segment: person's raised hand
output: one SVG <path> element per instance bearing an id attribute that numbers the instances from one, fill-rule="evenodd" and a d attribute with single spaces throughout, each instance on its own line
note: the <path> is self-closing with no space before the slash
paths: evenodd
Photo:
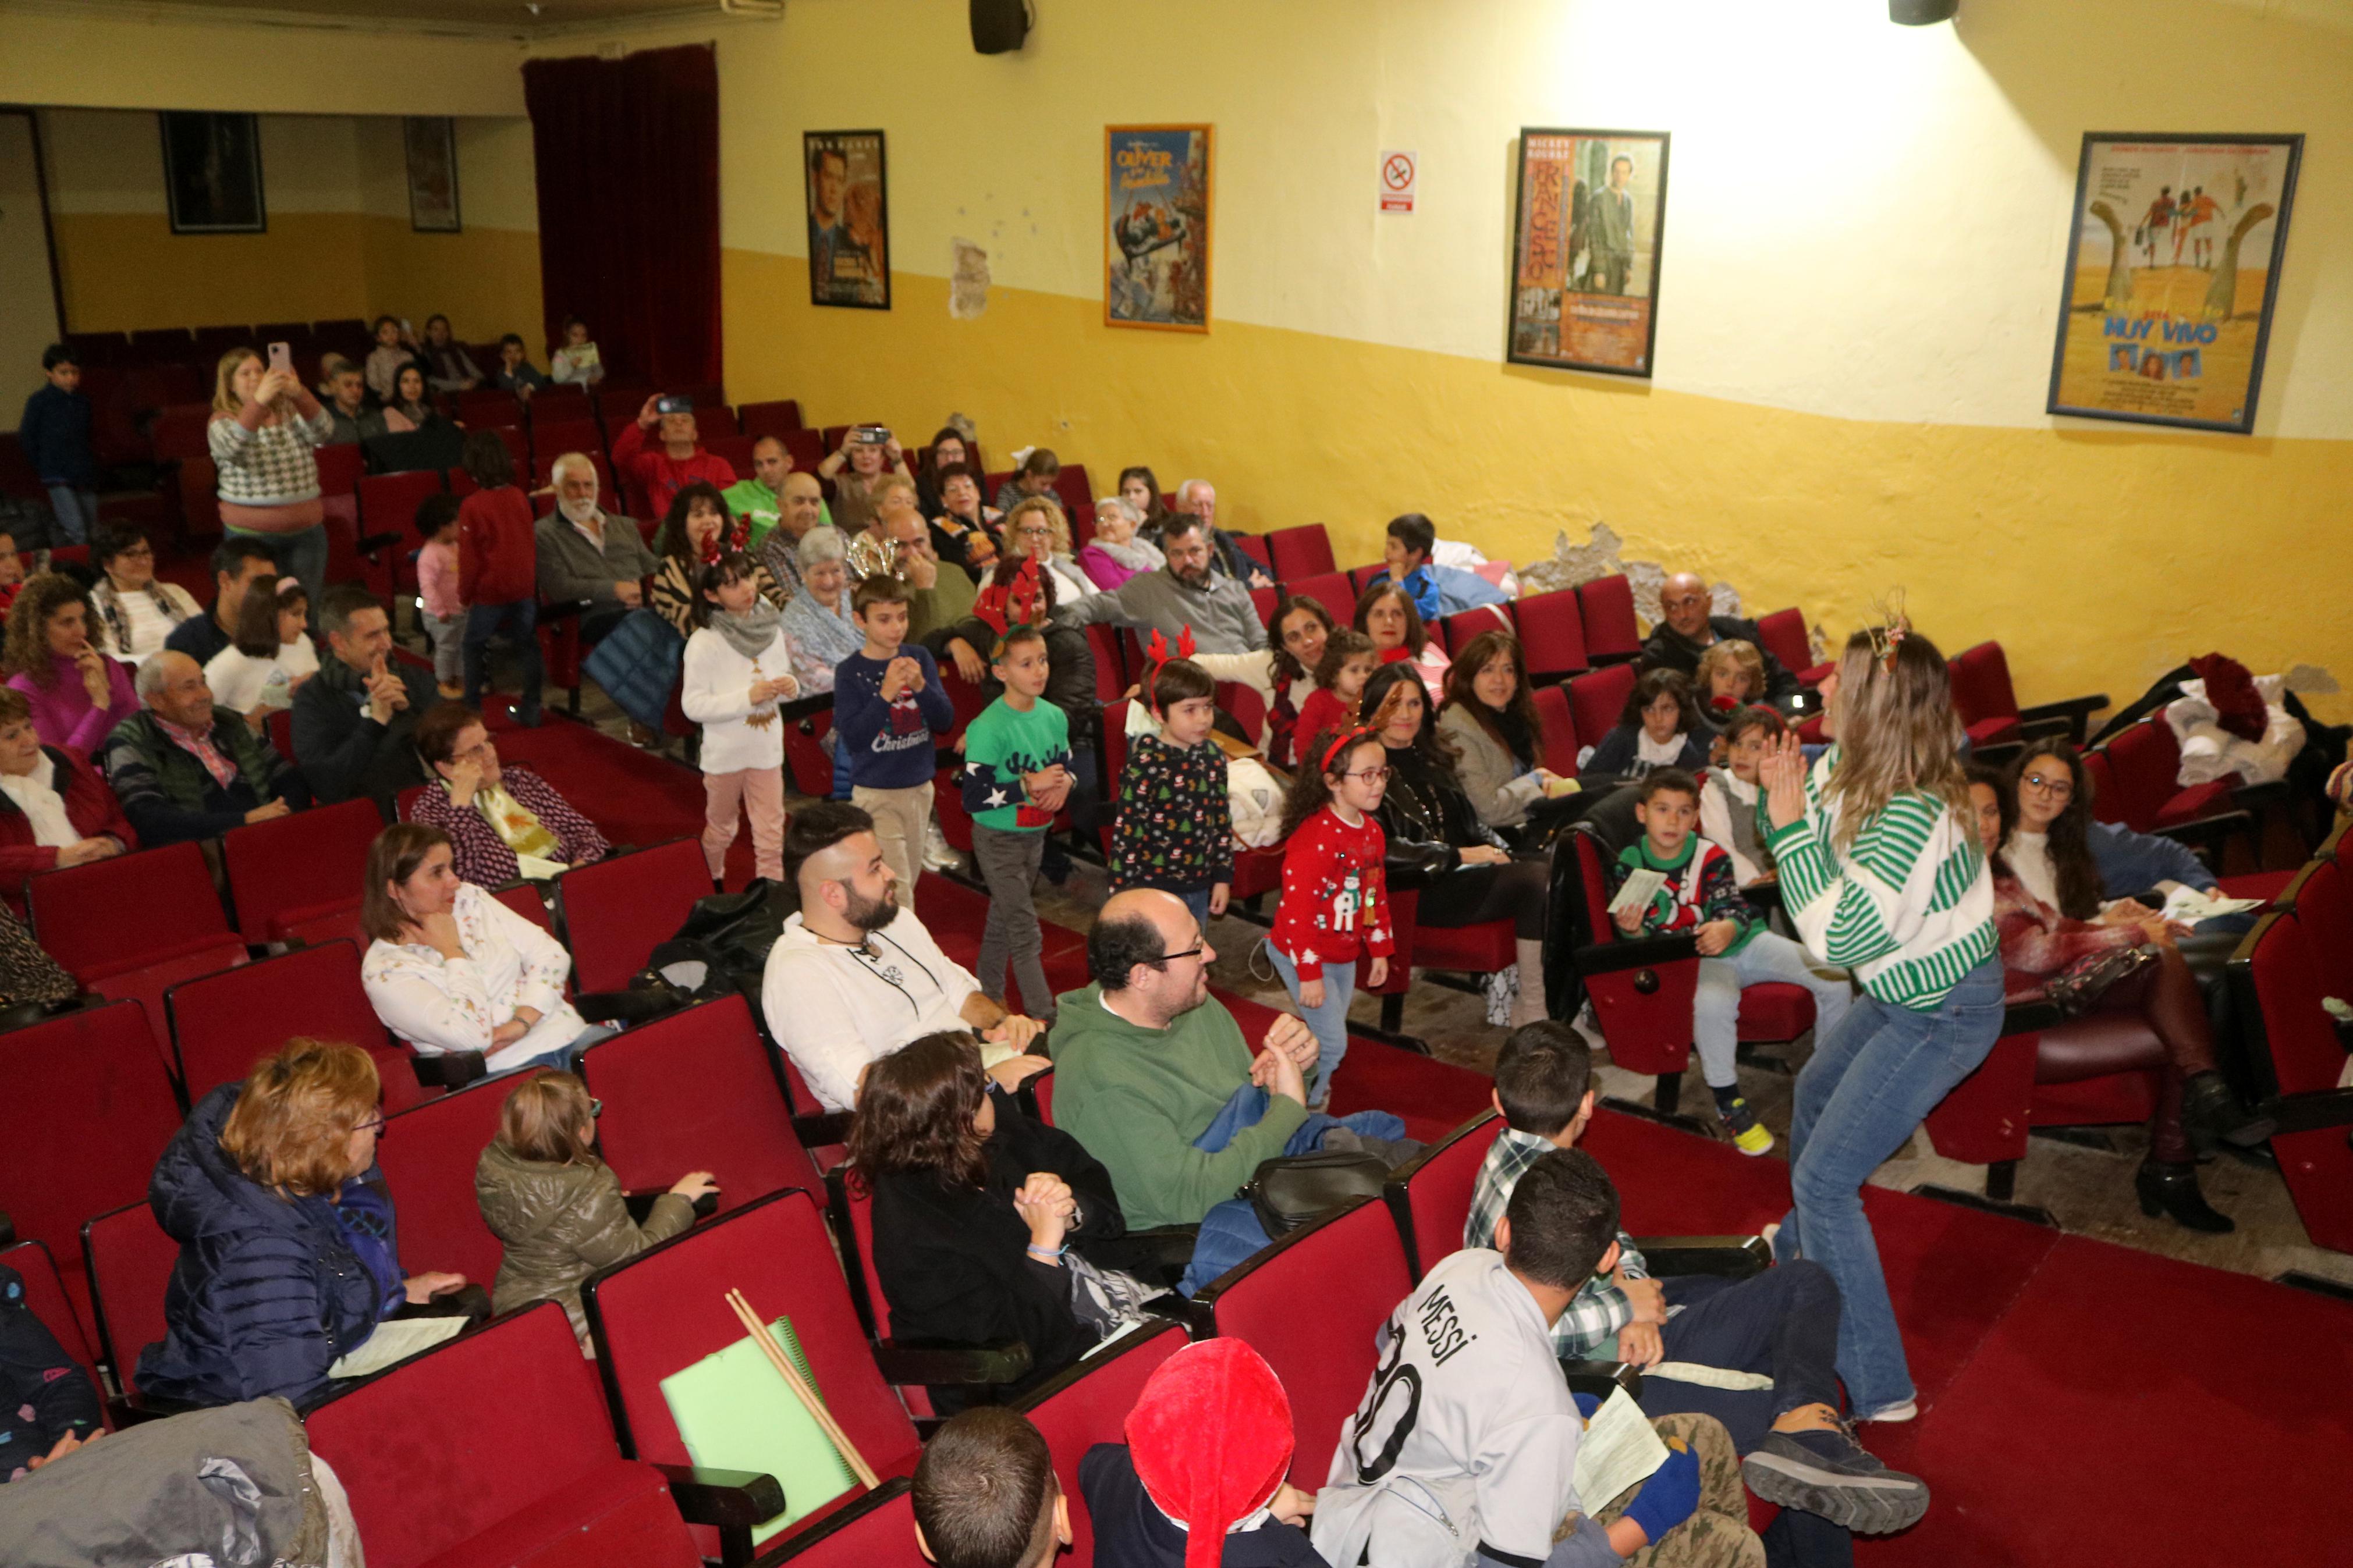
<path id="1" fill-rule="evenodd" d="M 640 429 L 652 429 L 659 424 L 660 416 L 658 406 L 660 395 L 657 394 L 648 397 L 641 409 L 636 421 Z"/>
<path id="2" fill-rule="evenodd" d="M 412 1304 L 423 1304 L 439 1293 L 461 1288 L 469 1281 L 462 1273 L 444 1271 L 429 1271 L 406 1278 L 404 1298 Z"/>
<path id="3" fill-rule="evenodd" d="M 926 590 L 936 586 L 939 563 L 935 555 L 926 547 L 920 548 L 911 546 L 903 552 L 901 563 L 910 586 L 916 589 Z"/>
<path id="4" fill-rule="evenodd" d="M 883 445 L 887 466 L 894 469 L 903 465 L 903 447 L 894 435 L 887 437 Z"/>
<path id="5" fill-rule="evenodd" d="M 670 1187 L 670 1193 L 685 1198 L 691 1202 L 706 1194 L 718 1192 L 718 1185 L 712 1173 L 708 1171 L 696 1171 L 683 1175 Z"/>
<path id="6" fill-rule="evenodd" d="M 1635 1321 L 1620 1331 L 1618 1339 L 1618 1359 L 1646 1369 L 1656 1364 L 1663 1359 L 1662 1339 L 1659 1328 L 1653 1323 Z"/>
<path id="7" fill-rule="evenodd" d="M 94 1444 L 106 1435 L 101 1429 L 92 1431 L 85 1436 L 69 1431 L 62 1436 L 45 1455 L 31 1456 L 26 1462 L 25 1468 L 29 1472 L 57 1462 L 73 1452 Z"/>
<path id="8" fill-rule="evenodd" d="M 893 662 L 902 666 L 902 689 L 919 693 L 926 688 L 926 681 L 921 663 L 909 655 L 902 655 Z"/>
<path id="9" fill-rule="evenodd" d="M 986 677 L 987 668 L 977 652 L 969 642 L 961 637 L 951 637 L 946 646 L 960 677 L 968 684 L 978 686 Z"/>
<path id="10" fill-rule="evenodd" d="M 1304 1079 L 1300 1065 L 1285 1050 L 1271 1048 L 1262 1052 L 1253 1061 L 1252 1080 L 1272 1095 L 1292 1099 L 1303 1107 L 1306 1101 Z"/>
<path id="11" fill-rule="evenodd" d="M 290 814 L 290 806 L 282 797 L 270 801 L 245 814 L 244 821 L 248 825 L 278 818 Z"/>
<path id="12" fill-rule="evenodd" d="M 1791 731 L 1768 743 L 1758 763 L 1759 784 L 1766 790 L 1767 816 L 1775 828 L 1787 826 L 1803 819 L 1806 810 L 1804 782 L 1806 766 L 1799 737 Z"/>
<path id="13" fill-rule="evenodd" d="M 1700 955 L 1712 957 L 1722 953 L 1738 931 L 1738 922 L 1728 918 L 1702 923 L 1695 934 L 1695 950 Z"/>
<path id="14" fill-rule="evenodd" d="M 411 921 L 409 929 L 415 932 L 422 944 L 432 947 L 448 958 L 462 957 L 466 954 L 453 912 L 442 910 L 430 913 Z"/>
<path id="15" fill-rule="evenodd" d="M 1312 1030 L 1303 1020 L 1293 1015 L 1279 1014 L 1262 1039 L 1262 1048 L 1284 1054 L 1303 1069 L 1313 1066 L 1316 1061 L 1320 1048 Z"/>
<path id="16" fill-rule="evenodd" d="M 470 805 L 482 781 L 482 769 L 478 762 L 470 757 L 453 763 L 445 777 L 449 794 L 454 804 L 461 807 Z"/>
<path id="17" fill-rule="evenodd" d="M 110 675 L 107 658 L 86 642 L 73 656 L 79 677 L 92 705 L 104 710 L 111 701 Z"/>

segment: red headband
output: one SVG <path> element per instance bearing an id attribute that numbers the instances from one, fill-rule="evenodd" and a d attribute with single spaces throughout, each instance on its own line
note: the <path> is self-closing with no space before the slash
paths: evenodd
<path id="1" fill-rule="evenodd" d="M 1145 667 L 1139 682 L 1141 694 L 1155 719 L 1163 719 L 1156 695 L 1156 679 L 1161 669 L 1173 659 L 1162 632 L 1155 629 L 1152 632 L 1146 646 Z M 1196 649 L 1192 626 L 1187 623 L 1181 626 L 1174 658 L 1189 660 Z"/>
<path id="2" fill-rule="evenodd" d="M 1335 758 L 1353 749 L 1356 744 L 1375 739 L 1377 734 L 1372 729 L 1360 726 L 1341 734 L 1332 742 L 1324 752 L 1320 771 L 1325 777 L 1331 774 Z"/>

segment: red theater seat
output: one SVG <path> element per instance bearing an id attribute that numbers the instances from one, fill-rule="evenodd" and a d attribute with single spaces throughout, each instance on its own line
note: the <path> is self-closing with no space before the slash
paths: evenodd
<path id="1" fill-rule="evenodd" d="M 1019 1406 L 1045 1437 L 1069 1508 L 1072 1539 L 1070 1562 L 1077 1568 L 1092 1561 L 1092 1524 L 1078 1483 L 1078 1464 L 1096 1444 L 1124 1442 L 1124 1422 L 1154 1371 L 1189 1342 L 1176 1324 L 1147 1321 L 1029 1394 Z"/>
<path id="2" fill-rule="evenodd" d="M 1642 640 L 1634 610 L 1630 581 L 1621 574 L 1591 580 L 1577 587 L 1587 656 L 1595 665 L 1629 661 L 1640 657 Z"/>
<path id="3" fill-rule="evenodd" d="M 136 1396 L 137 1361 L 146 1346 L 162 1342 L 166 1332 L 165 1295 L 181 1247 L 162 1227 L 144 1199 L 90 1218 L 80 1228 L 80 1253 L 88 1272 L 94 1315 L 103 1353 L 126 1394 Z"/>
<path id="4" fill-rule="evenodd" d="M 565 872 L 556 880 L 564 932 L 575 959 L 575 983 L 582 992 L 619 991 L 647 961 L 654 947 L 674 936 L 696 901 L 712 894 L 712 881 L 698 841 L 681 838 Z"/>
<path id="5" fill-rule="evenodd" d="M 480 1154 L 496 1135 L 505 1100 L 527 1074 L 512 1074 L 490 1079 L 388 1117 L 378 1144 L 377 1158 L 396 1206 L 402 1263 L 412 1271 L 457 1271 L 487 1289 L 497 1275 L 503 1247 L 481 1217 L 473 1176 Z"/>
<path id="6" fill-rule="evenodd" d="M 361 951 L 352 941 L 334 940 L 180 983 L 164 994 L 164 1002 L 174 1047 L 176 1068 L 191 1104 L 220 1083 L 244 1080 L 256 1063 L 298 1036 L 346 1043 L 364 1047 L 376 1061 L 387 1112 L 402 1110 L 424 1100 L 405 1049 L 393 1042 L 374 1011 L 361 981 Z"/>
<path id="7" fill-rule="evenodd" d="M 222 837 L 223 857 L 243 941 L 257 945 L 285 939 L 288 924 L 359 903 L 369 848 L 385 824 L 375 802 L 363 797 L 234 828 Z"/>
<path id="8" fill-rule="evenodd" d="M 1390 1175 L 1384 1195 L 1400 1235 L 1414 1279 L 1418 1282 L 1436 1262 L 1461 1248 L 1478 1172 L 1504 1122 L 1492 1110 L 1469 1121 Z"/>

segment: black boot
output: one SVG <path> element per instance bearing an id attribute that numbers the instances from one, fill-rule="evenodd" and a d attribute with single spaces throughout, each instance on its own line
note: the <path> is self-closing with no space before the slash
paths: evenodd
<path id="1" fill-rule="evenodd" d="M 2225 1141 L 2238 1147 L 2252 1147 L 2268 1140 L 2277 1129 L 2274 1120 L 2245 1108 L 2234 1097 L 2218 1072 L 2211 1070 L 2189 1077 L 2183 1085 L 2183 1128 L 2200 1158 L 2212 1154 L 2218 1143 Z"/>
<path id="2" fill-rule="evenodd" d="M 2153 1216 L 2161 1211 L 2183 1226 L 2195 1231 L 2218 1234 L 2234 1231 L 2233 1220 L 2207 1205 L 2199 1188 L 2195 1163 L 2173 1164 L 2149 1158 L 2142 1163 L 2136 1174 L 2136 1189 L 2143 1214 Z"/>

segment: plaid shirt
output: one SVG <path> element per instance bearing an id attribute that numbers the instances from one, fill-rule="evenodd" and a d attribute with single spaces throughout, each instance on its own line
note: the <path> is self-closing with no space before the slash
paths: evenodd
<path id="1" fill-rule="evenodd" d="M 1493 1247 L 1497 1226 L 1519 1178 L 1538 1157 L 1557 1146 L 1551 1140 L 1506 1127 L 1498 1133 L 1478 1173 L 1464 1233 L 1465 1247 Z M 1556 1355 L 1568 1360 L 1616 1360 L 1616 1337 L 1633 1319 L 1633 1310 L 1628 1296 L 1606 1277 L 1598 1276 L 1584 1285 L 1552 1329 Z M 1621 1230 L 1617 1237 L 1620 1249 L 1620 1268 L 1628 1279 L 1648 1278 L 1645 1263 L 1632 1238 Z"/>

